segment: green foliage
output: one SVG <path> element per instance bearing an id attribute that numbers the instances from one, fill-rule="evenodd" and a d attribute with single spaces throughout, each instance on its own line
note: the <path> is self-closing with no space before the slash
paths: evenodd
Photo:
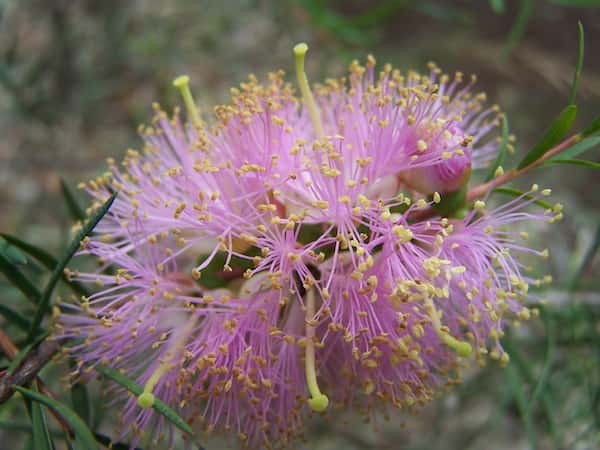
<path id="1" fill-rule="evenodd" d="M 11 244 L 12 248 L 17 248 L 21 250 L 34 258 L 48 269 L 50 270 L 54 270 L 58 263 L 57 259 L 42 249 L 8 234 L 0 233 L 0 237 L 4 239 L 7 243 Z M 79 283 L 69 279 L 63 271 L 61 275 L 62 280 L 74 290 L 77 294 L 86 296 L 89 295 L 88 291 Z"/>
<path id="2" fill-rule="evenodd" d="M 77 200 L 75 194 L 71 190 L 65 180 L 61 178 L 61 189 L 65 202 L 68 211 L 72 219 L 76 221 L 83 221 L 86 217 L 84 209 L 80 206 Z"/>
<path id="3" fill-rule="evenodd" d="M 11 324 L 14 325 L 24 331 L 28 331 L 30 327 L 30 322 L 20 313 L 3 304 L 0 304 L 0 315 L 5 318 L 6 321 Z"/>
<path id="4" fill-rule="evenodd" d="M 525 33 L 530 19 L 534 12 L 534 4 L 533 0 L 520 0 L 518 14 L 507 37 L 503 52 L 504 57 L 507 57 L 521 41 Z"/>
<path id="5" fill-rule="evenodd" d="M 454 217 L 454 214 L 462 208 L 464 207 L 466 200 L 467 190 L 466 186 L 461 189 L 457 191 L 441 194 L 441 201 L 438 203 L 433 205 L 434 209 L 440 214 L 445 217 Z"/>
<path id="6" fill-rule="evenodd" d="M 554 121 L 544 134 L 541 140 L 529 151 L 518 165 L 518 169 L 521 169 L 536 161 L 544 155 L 545 153 L 562 140 L 570 129 L 577 115 L 577 107 L 571 104 L 564 109 Z"/>
<path id="7" fill-rule="evenodd" d="M 546 163 L 547 164 L 559 159 L 570 159 L 583 153 L 599 145 L 600 145 L 600 136 L 592 136 L 585 139 L 570 147 L 559 154 L 552 157 L 547 160 Z"/>
<path id="8" fill-rule="evenodd" d="M 594 134 L 599 131 L 600 131 L 600 117 L 599 117 L 592 121 L 592 123 L 581 132 L 582 137 L 585 137 L 590 136 Z"/>
<path id="9" fill-rule="evenodd" d="M 504 1 L 505 0 L 489 0 L 490 6 L 495 13 L 500 14 L 504 13 L 506 9 L 506 5 Z"/>
<path id="10" fill-rule="evenodd" d="M 493 190 L 494 193 L 499 193 L 507 195 L 514 197 L 518 197 L 522 196 L 527 199 L 531 199 L 533 197 L 530 195 L 526 195 L 524 196 L 524 192 L 518 189 L 511 187 L 506 186 L 502 187 L 499 187 Z M 532 202 L 535 204 L 545 209 L 552 209 L 553 205 L 545 201 L 539 199 Z"/>
<path id="11" fill-rule="evenodd" d="M 598 170 L 600 169 L 600 163 L 595 162 L 586 160 L 574 159 L 564 159 L 553 159 L 550 163 L 550 165 L 561 164 L 565 164 L 576 165 L 593 169 Z"/>
<path id="12" fill-rule="evenodd" d="M 43 334 L 37 337 L 34 341 L 30 343 L 22 349 L 15 356 L 11 362 L 7 369 L 7 374 L 9 375 L 13 374 L 15 370 L 16 370 L 23 360 L 29 353 L 32 349 L 41 343 L 47 336 L 49 332 L 44 332 Z"/>
<path id="13" fill-rule="evenodd" d="M 17 266 L 2 253 L 0 253 L 0 271 L 11 283 L 15 287 L 20 290 L 29 301 L 34 304 L 38 304 L 41 296 L 40 292 L 35 286 L 17 267 Z"/>
<path id="14" fill-rule="evenodd" d="M 33 401 L 38 402 L 55 411 L 67 422 L 72 429 L 76 437 L 75 446 L 76 450 L 93 450 L 98 448 L 95 438 L 81 418 L 67 406 L 56 400 L 24 387 L 17 386 L 16 390 Z"/>
<path id="15" fill-rule="evenodd" d="M 569 104 L 575 104 L 576 96 L 580 77 L 583 65 L 585 48 L 584 47 L 584 31 L 583 26 L 580 21 L 578 24 L 578 57 L 574 73 L 569 100 Z"/>
<path id="16" fill-rule="evenodd" d="M 41 404 L 36 401 L 30 403 L 30 410 L 32 426 L 32 437 L 34 448 L 37 450 L 53 450 L 54 446 L 50 435 L 44 411 L 42 409 Z"/>
<path id="17" fill-rule="evenodd" d="M 63 275 L 65 267 L 80 247 L 82 240 L 90 234 L 101 219 L 108 211 L 116 197 L 116 191 L 90 218 L 78 233 L 76 237 L 72 240 L 63 256 L 54 268 L 47 284 L 40 299 L 36 312 L 33 318 L 30 330 L 29 339 L 33 339 L 38 332 L 38 330 L 45 313 L 50 309 L 50 301 L 52 293 L 60 277 Z"/>
<path id="18" fill-rule="evenodd" d="M 99 364 L 95 367 L 98 372 L 111 379 L 138 397 L 143 392 L 143 388 L 119 372 L 118 370 Z M 193 434 L 193 431 L 189 425 L 173 410 L 163 402 L 156 398 L 154 401 L 153 409 L 164 416 L 169 421 L 181 430 L 191 435 Z"/>

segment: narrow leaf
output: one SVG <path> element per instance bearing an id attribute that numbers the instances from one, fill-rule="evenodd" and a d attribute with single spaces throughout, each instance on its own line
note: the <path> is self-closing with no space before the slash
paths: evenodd
<path id="1" fill-rule="evenodd" d="M 587 268 L 594 258 L 597 252 L 600 247 L 600 225 L 598 225 L 596 231 L 594 238 L 590 246 L 585 253 L 580 263 L 577 268 L 573 274 L 569 283 L 569 290 L 574 290 L 578 284 L 582 276 Z"/>
<path id="2" fill-rule="evenodd" d="M 495 189 L 492 192 L 504 194 L 514 197 L 519 197 L 524 195 L 523 191 L 514 188 L 508 187 L 499 187 Z M 538 199 L 533 202 L 533 203 L 546 209 L 552 209 L 553 205 L 545 201 Z M 530 195 L 525 195 L 524 198 L 529 199 L 534 198 Z"/>
<path id="3" fill-rule="evenodd" d="M 52 409 L 66 421 L 74 431 L 77 441 L 77 448 L 83 450 L 88 450 L 99 449 L 93 435 L 79 416 L 68 407 L 56 400 L 34 391 L 20 386 L 15 386 L 15 389 L 23 395 Z"/>
<path id="4" fill-rule="evenodd" d="M 40 291 L 33 284 L 25 275 L 1 253 L 0 254 L 0 272 L 4 274 L 8 281 L 23 293 L 28 300 L 35 304 L 39 302 L 41 295 Z"/>
<path id="5" fill-rule="evenodd" d="M 91 409 L 90 408 L 89 398 L 87 388 L 84 384 L 80 383 L 75 383 L 71 388 L 71 398 L 74 410 L 82 419 L 86 424 L 90 424 L 91 417 L 90 416 Z"/>
<path id="6" fill-rule="evenodd" d="M 551 161 L 550 165 L 559 164 L 565 164 L 576 165 L 586 167 L 597 170 L 600 170 L 600 163 L 592 161 L 576 159 L 556 159 Z"/>
<path id="7" fill-rule="evenodd" d="M 74 410 L 82 419 L 87 425 L 91 425 L 91 407 L 87 387 L 85 383 L 77 382 L 71 386 L 71 401 Z M 75 369 L 76 365 L 71 359 L 70 364 L 71 369 Z"/>
<path id="8" fill-rule="evenodd" d="M 4 304 L 0 304 L 0 315 L 4 317 L 7 322 L 25 331 L 29 330 L 30 322 L 22 315 L 20 313 L 13 310 Z"/>
<path id="9" fill-rule="evenodd" d="M 32 435 L 35 450 L 53 450 L 53 446 L 47 424 L 46 418 L 39 402 L 31 402 L 31 409 Z"/>
<path id="10" fill-rule="evenodd" d="M 143 388 L 122 374 L 118 370 L 99 364 L 94 368 L 100 373 L 116 382 L 135 395 L 138 396 L 143 392 Z M 163 402 L 156 398 L 153 407 L 159 413 L 181 430 L 189 434 L 193 434 L 191 427 L 172 409 Z"/>
<path id="11" fill-rule="evenodd" d="M 533 0 L 521 0 L 519 10 L 516 18 L 507 38 L 503 51 L 502 50 L 503 57 L 507 57 L 521 40 L 523 37 L 527 28 L 529 21 L 534 11 L 534 7 Z"/>
<path id="12" fill-rule="evenodd" d="M 578 57 L 573 78 L 569 100 L 569 105 L 574 105 L 575 103 L 578 86 L 584 60 L 584 31 L 582 23 L 579 20 L 578 25 Z"/>
<path id="13" fill-rule="evenodd" d="M 567 7 L 600 7 L 600 0 L 548 0 L 548 2 Z"/>
<path id="14" fill-rule="evenodd" d="M 38 247 L 28 243 L 16 237 L 4 233 L 0 233 L 0 237 L 2 237 L 6 242 L 30 255 L 38 261 L 48 269 L 53 269 L 57 262 L 55 258 L 50 254 L 44 250 Z"/>
<path id="15" fill-rule="evenodd" d="M 0 237 L 1 237 L 13 246 L 23 251 L 33 257 L 48 269 L 50 270 L 54 270 L 58 263 L 56 258 L 44 250 L 40 248 L 11 235 L 0 233 Z M 89 292 L 87 290 L 81 283 L 71 280 L 65 275 L 63 270 L 61 273 L 62 280 L 74 290 L 78 295 L 89 296 Z"/>
<path id="16" fill-rule="evenodd" d="M 506 6 L 504 0 L 489 0 L 490 6 L 495 13 L 500 14 L 504 13 L 506 8 Z"/>
<path id="17" fill-rule="evenodd" d="M 38 308 L 34 316 L 31 327 L 29 337 L 30 341 L 34 337 L 37 332 L 45 313 L 50 309 L 50 301 L 52 293 L 67 264 L 78 250 L 83 239 L 90 234 L 102 218 L 108 211 L 117 195 L 116 191 L 90 218 L 69 245 L 63 257 L 55 267 L 41 297 Z"/>
<path id="18" fill-rule="evenodd" d="M 533 149 L 528 152 L 518 166 L 518 169 L 521 169 L 536 161 L 555 145 L 564 137 L 571 127 L 576 117 L 577 111 L 577 107 L 574 105 L 568 105 L 559 115 L 552 124 L 538 143 Z"/>
<path id="19" fill-rule="evenodd" d="M 72 219 L 76 221 L 83 221 L 86 216 L 84 209 L 80 206 L 74 194 L 64 179 L 61 178 L 61 189 L 67 208 Z"/>
<path id="20" fill-rule="evenodd" d="M 585 139 L 570 147 L 556 155 L 548 159 L 546 162 L 550 162 L 559 159 L 570 159 L 583 153 L 595 147 L 600 144 L 600 136 L 593 136 Z"/>
<path id="21" fill-rule="evenodd" d="M 555 329 L 556 327 L 553 319 L 546 314 L 546 333 L 547 339 L 545 359 L 542 370 L 539 376 L 528 405 L 528 415 L 533 416 L 538 401 L 545 391 L 551 371 L 551 367 L 554 360 L 555 338 Z"/>
<path id="22" fill-rule="evenodd" d="M 504 114 L 502 117 L 502 139 L 500 147 L 498 154 L 487 175 L 485 179 L 486 182 L 494 178 L 496 170 L 503 164 L 506 157 L 508 151 L 509 137 L 509 129 L 508 122 Z"/>
<path id="23" fill-rule="evenodd" d="M 11 375 L 19 366 L 25 357 L 29 354 L 31 350 L 42 342 L 47 336 L 48 332 L 46 331 L 38 337 L 32 342 L 21 349 L 15 356 L 12 360 L 7 370 L 7 374 Z"/>
<path id="24" fill-rule="evenodd" d="M 537 442 L 534 423 L 529 413 L 527 399 L 524 391 L 525 385 L 524 381 L 521 377 L 514 365 L 509 363 L 505 369 L 506 378 L 516 404 L 519 414 L 521 417 L 529 442 L 529 448 L 533 450 L 537 448 Z"/>
<path id="25" fill-rule="evenodd" d="M 113 450 L 143 450 L 138 447 L 132 447 L 130 444 L 118 442 L 119 443 L 115 443 L 108 437 L 99 433 L 94 433 L 96 440 L 104 446 Z"/>
<path id="26" fill-rule="evenodd" d="M 4 239 L 0 239 L 0 252 L 13 264 L 18 264 L 23 265 L 27 264 L 28 260 L 18 249 L 11 245 Z"/>
<path id="27" fill-rule="evenodd" d="M 593 120 L 591 124 L 581 132 L 582 137 L 586 137 L 591 135 L 595 133 L 600 130 L 600 117 L 599 117 L 594 120 Z"/>

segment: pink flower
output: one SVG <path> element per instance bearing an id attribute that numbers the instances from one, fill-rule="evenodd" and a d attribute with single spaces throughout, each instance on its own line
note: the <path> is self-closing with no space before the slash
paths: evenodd
<path id="1" fill-rule="evenodd" d="M 84 375 L 100 363 L 122 370 L 145 389 L 138 398 L 126 397 L 123 433 L 133 430 L 136 443 L 146 432 L 157 438 L 168 428 L 164 418 L 150 409 L 158 397 L 199 430 L 233 433 L 248 447 L 285 445 L 302 434 L 306 415 L 334 412 L 330 405 L 357 406 L 368 416 L 385 403 L 404 409 L 426 403 L 444 386 L 455 382 L 462 357 L 468 357 L 474 348 L 479 359 L 486 353 L 506 361 L 499 339 L 508 320 L 530 316 L 523 304 L 528 284 L 541 282 L 526 277 L 518 254 L 545 256 L 519 243 L 513 227 L 520 221 L 556 218 L 560 208 L 542 213 L 524 212 L 540 193 L 534 192 L 489 211 L 481 201 L 473 203 L 466 217 L 416 219 L 449 193 L 465 187 L 472 171 L 494 157 L 498 143 L 489 137 L 497 123 L 496 109 L 483 107 L 484 96 L 471 94 L 472 83 L 463 87 L 460 73 L 451 80 L 432 65 L 426 77 L 410 72 L 404 77 L 388 66 L 376 77 L 372 57 L 365 68 L 353 62 L 348 80 L 329 81 L 312 94 L 303 71 L 304 46 L 296 47 L 297 69 L 303 104 L 278 72 L 264 86 L 253 77 L 234 91 L 230 104 L 215 108 L 216 122 L 207 124 L 196 108 L 185 77 L 175 80 L 186 102 L 188 123 L 157 110 L 154 126 L 141 130 L 146 144 L 142 151 L 129 150 L 121 169 L 111 160 L 109 173 L 85 185 L 92 196 L 101 202 L 113 188 L 121 193 L 83 252 L 101 260 L 98 272 L 71 274 L 78 280 L 97 284 L 98 292 L 74 305 L 64 305 L 56 334 L 71 341 L 70 351 L 79 362 L 77 373 Z"/>

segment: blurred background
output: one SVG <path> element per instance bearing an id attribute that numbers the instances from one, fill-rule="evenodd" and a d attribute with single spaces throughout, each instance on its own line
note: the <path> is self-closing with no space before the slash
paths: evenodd
<path id="1" fill-rule="evenodd" d="M 372 0 L 222 0 L 215 2 L 196 0 L 1 0 L 0 5 L 0 231 L 15 234 L 56 254 L 66 244 L 71 223 L 61 192 L 61 177 L 70 185 L 104 172 L 106 156 L 119 159 L 127 148 L 140 146 L 136 126 L 150 120 L 153 100 L 169 109 L 180 102 L 170 80 L 182 73 L 190 74 L 195 97 L 204 105 L 227 102 L 229 89 L 253 73 L 260 77 L 276 69 L 292 70 L 292 46 L 302 40 L 310 45 L 307 67 L 310 80 L 341 76 L 350 60 L 372 53 L 380 63 L 389 62 L 399 69 L 423 69 L 431 59 L 448 72 L 478 73 L 479 87 L 507 113 L 511 131 L 517 136 L 517 151 L 523 154 L 540 138 L 547 126 L 566 104 L 577 53 L 577 21 L 581 19 L 586 31 L 586 57 L 577 100 L 580 111 L 576 126 L 581 128 L 600 115 L 600 0 Z M 505 341 L 513 362 L 504 370 L 495 364 L 465 373 L 465 383 L 416 416 L 394 416 L 375 424 L 364 424 L 350 415 L 317 425 L 307 433 L 306 449 L 600 449 L 600 260 L 594 258 L 600 239 L 600 183 L 596 172 L 573 165 L 535 171 L 517 183 L 526 186 L 534 182 L 554 189 L 554 200 L 565 204 L 565 219 L 547 231 L 540 245 L 550 247 L 549 271 L 556 282 L 543 294 L 548 303 L 542 309 L 541 318 L 512 332 Z M 0 408 L 0 435 L 9 432 L 9 439 L 20 439 L 14 428 L 19 420 Z M 0 278 L 1 301 L 16 301 L 19 295 Z M 599 161 L 597 148 L 585 158 Z M 0 448 L 14 448 L 3 439 Z"/>

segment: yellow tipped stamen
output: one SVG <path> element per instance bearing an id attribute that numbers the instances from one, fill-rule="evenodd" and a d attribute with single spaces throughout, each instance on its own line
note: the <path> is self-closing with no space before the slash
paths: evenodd
<path id="1" fill-rule="evenodd" d="M 472 347 L 470 343 L 456 339 L 447 332 L 442 330 L 442 324 L 438 313 L 432 300 L 429 296 L 425 296 L 425 304 L 430 310 L 430 317 L 431 317 L 433 326 L 441 340 L 449 347 L 456 351 L 459 356 L 464 357 L 468 357 L 472 352 Z"/>
<path id="2" fill-rule="evenodd" d="M 317 138 L 321 139 L 325 137 L 325 134 L 321 120 L 319 111 L 315 102 L 305 71 L 304 64 L 306 52 L 308 51 L 308 45 L 304 43 L 299 43 L 294 48 L 296 72 L 298 84 L 301 91 L 304 102 L 308 110 Z"/>
<path id="3" fill-rule="evenodd" d="M 180 92 L 183 99 L 190 119 L 192 123 L 195 127 L 200 127 L 202 123 L 199 112 L 189 87 L 189 82 L 190 78 L 186 75 L 182 75 L 174 79 L 173 84 Z"/>
<path id="4" fill-rule="evenodd" d="M 309 407 L 316 412 L 322 412 L 327 409 L 329 401 L 327 396 L 321 393 L 317 381 L 315 365 L 315 348 L 313 339 L 315 332 L 314 326 L 311 323 L 315 313 L 315 300 L 314 289 L 309 289 L 306 298 L 306 336 L 307 340 L 305 358 L 305 366 L 307 385 L 309 392 L 311 396 L 308 400 Z"/>
<path id="5" fill-rule="evenodd" d="M 174 342 L 168 350 L 166 360 L 161 361 L 158 368 L 154 371 L 146 382 L 143 388 L 143 392 L 137 397 L 137 405 L 145 409 L 153 407 L 155 402 L 155 396 L 153 395 L 153 391 L 156 385 L 162 377 L 170 368 L 170 364 L 174 356 L 180 353 L 184 345 L 186 336 L 189 334 L 197 322 L 198 316 L 194 315 L 180 333 L 180 337 Z"/>

